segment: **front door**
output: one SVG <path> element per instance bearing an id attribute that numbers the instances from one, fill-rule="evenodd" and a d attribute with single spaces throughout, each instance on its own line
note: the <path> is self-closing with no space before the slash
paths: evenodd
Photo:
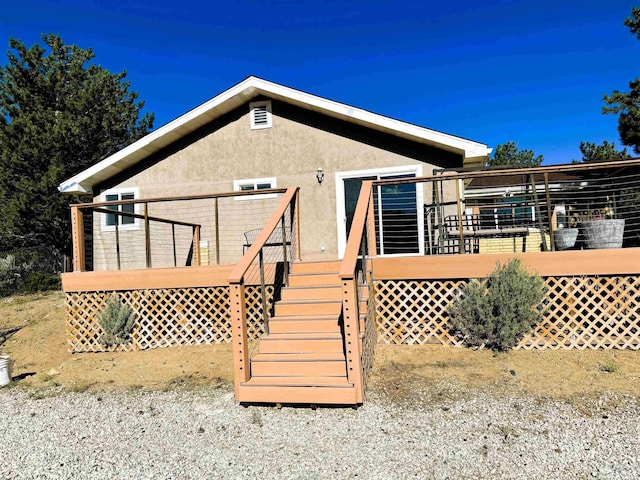
<path id="1" fill-rule="evenodd" d="M 419 206 L 422 202 L 422 191 L 419 184 L 413 183 L 375 187 L 373 192 L 375 221 L 377 242 L 377 251 L 378 255 L 422 254 L 424 233 L 423 228 L 423 212 Z M 376 170 L 345 172 L 337 172 L 336 177 L 338 232 L 338 243 L 339 257 L 343 257 L 357 202 L 363 181 L 408 178 L 421 175 L 421 169 L 418 165 L 409 167 L 387 168 Z"/>

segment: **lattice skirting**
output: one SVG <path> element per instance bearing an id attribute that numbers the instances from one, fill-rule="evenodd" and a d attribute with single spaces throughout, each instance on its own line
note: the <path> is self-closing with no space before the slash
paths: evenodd
<path id="1" fill-rule="evenodd" d="M 521 340 L 515 349 L 640 349 L 640 276 L 584 276 L 580 277 L 548 277 L 544 279 L 547 288 L 544 320 Z M 449 331 L 447 309 L 467 280 L 415 281 L 377 281 L 375 287 L 376 316 L 378 328 L 378 342 L 394 344 L 422 344 L 435 343 L 460 347 L 461 342 Z"/>
<path id="2" fill-rule="evenodd" d="M 366 383 L 370 372 L 373 367 L 373 363 L 375 359 L 375 348 L 377 341 L 375 314 L 375 296 L 372 290 L 368 296 L 367 305 L 367 314 L 364 323 L 362 343 L 362 365 L 365 382 Z"/>
<path id="3" fill-rule="evenodd" d="M 88 292 L 72 292 L 66 294 L 67 318 L 67 337 L 69 352 L 80 352 L 129 351 L 172 346 L 231 342 L 231 327 L 229 309 L 229 286 L 218 287 L 138 290 L 115 292 L 108 291 Z M 103 332 L 97 315 L 102 312 L 108 299 L 112 294 L 116 294 L 120 299 L 134 310 L 136 319 L 131 341 L 126 344 L 106 349 L 100 342 Z M 248 325 L 248 334 L 250 339 L 258 338 L 263 332 L 261 286 L 247 286 L 245 290 Z M 273 286 L 266 286 L 268 307 L 271 309 L 273 300 Z"/>

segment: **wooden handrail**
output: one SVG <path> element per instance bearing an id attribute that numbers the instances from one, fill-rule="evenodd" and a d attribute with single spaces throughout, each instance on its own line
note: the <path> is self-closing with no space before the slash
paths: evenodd
<path id="1" fill-rule="evenodd" d="M 146 216 L 129 212 L 125 212 L 103 208 L 94 208 L 93 211 L 99 213 L 112 214 L 116 216 L 130 217 L 144 220 Z M 200 224 L 189 223 L 175 220 L 166 219 L 158 217 L 148 216 L 148 221 L 155 221 L 160 223 L 164 223 L 192 227 L 200 227 Z"/>
<path id="2" fill-rule="evenodd" d="M 299 187 L 288 187 L 282 199 L 263 229 L 246 253 L 236 265 L 228 279 L 230 284 L 240 284 L 245 274 L 263 247 L 268 241 L 275 228 L 280 224 L 280 220 L 289 205 L 297 194 Z"/>
<path id="3" fill-rule="evenodd" d="M 80 208 L 99 207 L 114 205 L 120 205 L 140 203 L 151 203 L 173 201 L 198 200 L 216 198 L 272 194 L 287 193 L 287 188 L 274 188 L 268 189 L 245 191 L 240 191 L 217 193 L 209 194 L 191 195 L 168 197 L 160 197 L 144 198 L 125 200 L 119 200 L 104 202 L 79 203 L 72 205 Z"/>
<path id="4" fill-rule="evenodd" d="M 348 239 L 339 274 L 341 279 L 350 279 L 354 278 L 362 238 L 366 224 L 367 212 L 369 208 L 373 182 L 371 181 L 364 181 L 361 188 Z M 375 238 L 369 240 L 375 242 Z"/>
<path id="5" fill-rule="evenodd" d="M 372 227 L 367 215 L 370 209 L 373 185 L 373 181 L 364 181 L 361 187 L 339 274 L 342 292 L 342 308 L 344 331 L 344 345 L 346 356 L 348 381 L 354 385 L 355 389 L 357 402 L 362 402 L 364 398 L 364 379 L 362 369 L 362 350 L 360 344 L 360 330 L 359 326 L 360 318 L 360 300 L 358 292 L 357 265 L 360 249 L 365 231 L 369 235 Z M 363 252 L 363 271 L 366 272 L 365 257 L 366 252 Z M 375 242 L 375 236 L 368 241 Z M 368 250 L 372 250 L 370 243 Z M 367 279 L 365 273 L 363 278 Z"/>
<path id="6" fill-rule="evenodd" d="M 483 170 L 459 173 L 453 172 L 447 172 L 443 174 L 399 179 L 379 180 L 373 181 L 376 186 L 381 185 L 390 185 L 407 184 L 431 181 L 466 179 L 481 177 L 527 175 L 550 173 L 569 173 L 579 171 L 585 171 L 618 168 L 622 168 L 635 166 L 640 167 L 640 158 L 635 159 L 595 163 L 571 164 L 509 169 Z"/>

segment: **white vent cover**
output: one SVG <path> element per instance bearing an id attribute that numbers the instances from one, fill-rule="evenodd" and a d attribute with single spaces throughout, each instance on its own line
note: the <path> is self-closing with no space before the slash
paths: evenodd
<path id="1" fill-rule="evenodd" d="M 269 128 L 272 126 L 271 101 L 261 101 L 259 102 L 254 102 L 250 103 L 250 107 L 251 129 L 256 129 Z"/>

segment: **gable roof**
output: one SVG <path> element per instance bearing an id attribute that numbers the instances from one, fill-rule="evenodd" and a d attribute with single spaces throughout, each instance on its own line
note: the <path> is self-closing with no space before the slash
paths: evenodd
<path id="1" fill-rule="evenodd" d="M 217 118 L 240 106 L 259 95 L 262 95 L 332 117 L 459 154 L 463 157 L 464 167 L 480 165 L 485 161 L 492 149 L 483 144 L 394 119 L 277 84 L 254 76 L 251 76 L 201 105 L 170 122 L 123 149 L 61 183 L 58 188 L 60 192 L 70 194 L 91 194 L 94 186 L 123 171 Z"/>

